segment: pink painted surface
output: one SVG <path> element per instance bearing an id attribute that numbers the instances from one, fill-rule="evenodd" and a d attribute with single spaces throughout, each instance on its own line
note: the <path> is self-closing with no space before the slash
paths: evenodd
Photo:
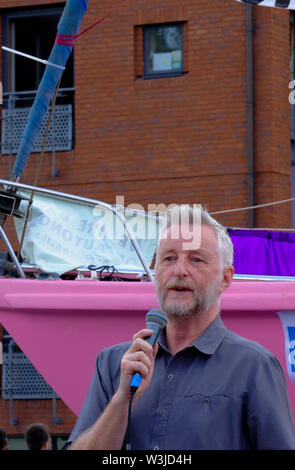
<path id="1" fill-rule="evenodd" d="M 99 351 L 106 346 L 131 339 L 134 333 L 145 326 L 145 314 L 152 308 L 159 307 L 153 284 L 149 282 L 118 282 L 78 281 L 43 281 L 0 278 L 0 322 L 8 331 L 22 350 L 55 391 L 77 415 L 80 411 L 94 368 L 96 358 Z M 282 325 L 276 311 L 295 310 L 295 282 L 253 282 L 235 281 L 223 295 L 221 306 L 223 320 L 227 327 L 243 336 L 258 342 L 273 352 L 280 361 L 285 373 L 291 404 L 295 418 L 295 386 L 288 377 L 285 355 L 285 343 Z"/>

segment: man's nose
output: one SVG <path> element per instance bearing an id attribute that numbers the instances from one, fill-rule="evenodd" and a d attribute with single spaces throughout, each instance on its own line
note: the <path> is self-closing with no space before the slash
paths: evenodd
<path id="1" fill-rule="evenodd" d="M 187 263 L 183 258 L 182 260 L 181 258 L 177 260 L 175 264 L 175 276 L 181 277 L 189 275 L 188 274 L 188 268 Z"/>

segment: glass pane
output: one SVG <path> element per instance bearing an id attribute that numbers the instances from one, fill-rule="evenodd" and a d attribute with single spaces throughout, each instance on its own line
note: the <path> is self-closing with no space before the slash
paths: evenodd
<path id="1" fill-rule="evenodd" d="M 182 71 L 182 34 L 183 30 L 182 25 L 165 26 L 150 27 L 148 30 L 148 73 L 159 72 L 165 72 Z"/>
<path id="2" fill-rule="evenodd" d="M 11 29 L 14 35 L 14 43 L 11 44 L 15 49 L 43 59 L 48 59 L 54 43 L 58 22 L 61 15 L 55 14 L 47 14 L 43 15 L 35 15 L 11 19 Z M 45 65 L 25 58 L 18 55 L 13 55 L 12 60 L 14 60 L 15 73 L 14 86 L 14 91 L 22 91 L 37 90 L 45 69 Z M 73 87 L 73 54 L 71 54 L 65 71 L 62 78 L 61 88 L 69 87 Z"/>

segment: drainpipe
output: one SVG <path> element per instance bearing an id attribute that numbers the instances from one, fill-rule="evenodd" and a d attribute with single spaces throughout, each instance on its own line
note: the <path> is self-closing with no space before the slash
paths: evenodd
<path id="1" fill-rule="evenodd" d="M 253 85 L 253 5 L 247 3 L 246 8 L 246 20 L 247 42 L 247 119 L 248 137 L 247 135 L 248 148 L 247 152 L 248 154 L 248 206 L 254 206 L 254 108 Z M 248 227 L 250 228 L 254 227 L 254 210 L 248 210 Z"/>

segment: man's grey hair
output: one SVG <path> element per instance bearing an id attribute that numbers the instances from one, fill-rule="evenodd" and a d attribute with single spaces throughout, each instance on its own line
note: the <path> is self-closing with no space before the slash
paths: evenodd
<path id="1" fill-rule="evenodd" d="M 164 236 L 168 229 L 175 224 L 179 225 L 184 222 L 189 224 L 195 226 L 197 220 L 201 224 L 209 226 L 215 231 L 217 239 L 217 247 L 220 258 L 221 266 L 222 268 L 233 265 L 233 245 L 230 237 L 225 227 L 222 225 L 209 214 L 208 210 L 199 204 L 190 205 L 188 204 L 171 204 L 164 213 L 161 214 L 160 219 L 160 225 L 159 242 Z"/>

